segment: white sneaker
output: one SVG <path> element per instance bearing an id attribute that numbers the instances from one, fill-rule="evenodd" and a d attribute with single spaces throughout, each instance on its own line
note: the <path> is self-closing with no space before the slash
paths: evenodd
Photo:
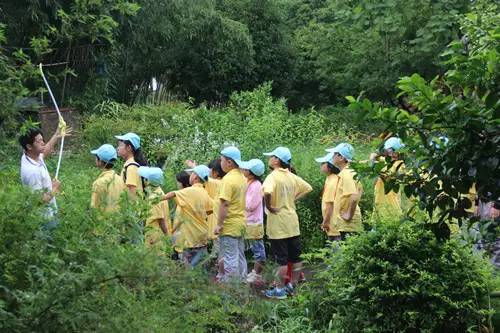
<path id="1" fill-rule="evenodd" d="M 254 283 L 258 281 L 262 280 L 262 276 L 259 274 L 257 274 L 253 269 L 248 275 L 246 280 L 248 284 L 249 283 Z"/>

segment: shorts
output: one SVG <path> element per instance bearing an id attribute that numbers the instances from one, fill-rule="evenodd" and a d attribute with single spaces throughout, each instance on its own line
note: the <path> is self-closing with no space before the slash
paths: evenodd
<path id="1" fill-rule="evenodd" d="M 253 255 L 253 259 L 258 262 L 265 262 L 266 260 L 266 255 L 264 243 L 263 239 L 254 239 L 250 240 L 247 240 L 247 249 L 251 250 Z"/>
<path id="2" fill-rule="evenodd" d="M 244 252 L 245 246 L 244 239 L 241 237 L 238 238 L 229 236 L 219 236 L 219 244 L 220 248 L 219 257 L 222 261 L 224 266 L 224 271 L 221 276 L 217 276 L 218 281 L 223 282 L 228 282 L 232 280 L 238 280 L 245 281 L 247 274 L 247 264 Z"/>
<path id="3" fill-rule="evenodd" d="M 182 254 L 182 258 L 192 267 L 194 267 L 198 265 L 208 254 L 207 249 L 206 247 L 199 247 L 197 248 L 188 248 L 184 250 Z"/>
<path id="4" fill-rule="evenodd" d="M 286 265 L 290 262 L 293 263 L 297 263 L 301 262 L 300 256 L 301 254 L 301 247 L 300 236 L 295 236 L 295 237 L 280 239 L 271 239 L 271 250 L 274 256 L 277 263 L 282 266 Z"/>

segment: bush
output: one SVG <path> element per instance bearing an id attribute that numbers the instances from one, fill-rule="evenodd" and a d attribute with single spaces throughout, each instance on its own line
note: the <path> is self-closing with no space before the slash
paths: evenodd
<path id="1" fill-rule="evenodd" d="M 71 332 L 83 330 L 101 332 L 208 332 L 231 332 L 246 331 L 267 313 L 267 303 L 261 302 L 251 295 L 249 291 L 217 286 L 210 282 L 207 274 L 197 271 L 188 272 L 167 258 L 171 246 L 166 247 L 162 256 L 141 246 L 136 246 L 118 241 L 125 235 L 123 228 L 127 223 L 139 223 L 142 211 L 126 210 L 122 213 L 104 216 L 89 208 L 91 183 L 98 171 L 91 168 L 92 157 L 77 159 L 73 156 L 64 160 L 61 176 L 64 192 L 58 199 L 59 211 L 59 227 L 51 233 L 40 231 L 43 221 L 39 214 L 44 207 L 39 200 L 39 195 L 31 193 L 19 185 L 17 168 L 9 167 L 0 170 L 1 201 L 0 212 L 0 332 Z"/>
<path id="2" fill-rule="evenodd" d="M 317 278 L 308 289 L 304 290 L 303 296 L 295 299 L 293 305 L 287 304 L 278 312 L 286 322 L 302 316 L 303 330 L 316 329 L 320 331 L 338 330 L 344 332 L 464 332 L 471 328 L 478 330 L 484 324 L 489 313 L 487 304 L 490 276 L 489 265 L 456 239 L 440 242 L 422 223 L 404 222 L 400 224 L 379 225 L 376 230 L 350 238 L 334 256 L 329 249 L 321 252 L 328 266 L 317 274 Z M 273 325 L 281 325 L 279 320 Z"/>

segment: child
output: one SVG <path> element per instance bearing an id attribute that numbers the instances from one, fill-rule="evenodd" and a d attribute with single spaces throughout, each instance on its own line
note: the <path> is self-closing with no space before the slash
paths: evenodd
<path id="1" fill-rule="evenodd" d="M 270 157 L 268 164 L 273 171 L 266 177 L 263 186 L 267 217 L 267 224 L 266 233 L 271 242 L 271 248 L 279 266 L 277 274 L 278 276 L 276 287 L 265 292 L 266 297 L 272 298 L 283 299 L 287 297 L 287 292 L 285 289 L 285 283 L 287 278 L 288 262 L 292 262 L 292 283 L 288 286 L 289 292 L 293 292 L 293 284 L 297 282 L 300 272 L 302 266 L 300 257 L 301 251 L 299 222 L 296 210 L 295 201 L 312 191 L 312 187 L 301 178 L 297 176 L 290 171 L 291 163 L 291 154 L 288 148 L 282 147 L 277 147 L 273 152 L 263 154 Z"/>
<path id="2" fill-rule="evenodd" d="M 119 204 L 121 194 L 125 191 L 125 186 L 121 177 L 117 175 L 113 168 L 114 162 L 116 161 L 117 157 L 116 149 L 111 144 L 104 144 L 97 149 L 91 151 L 91 154 L 95 155 L 95 166 L 103 171 L 94 182 L 92 186 L 91 207 L 98 209 L 104 212 L 114 212 L 118 211 L 120 207 Z"/>
<path id="3" fill-rule="evenodd" d="M 142 166 L 138 168 L 138 174 L 145 179 L 147 198 L 151 205 L 150 213 L 145 224 L 145 243 L 147 247 L 160 247 L 161 245 L 163 236 L 167 235 L 171 235 L 169 211 L 168 202 L 158 200 L 164 195 L 164 193 L 160 186 L 163 184 L 164 179 L 163 172 L 160 168 L 154 167 L 146 167 Z"/>
<path id="4" fill-rule="evenodd" d="M 179 228 L 183 244 L 179 244 L 183 248 L 182 256 L 184 261 L 187 266 L 194 267 L 207 255 L 207 235 L 208 231 L 207 216 L 212 213 L 212 202 L 202 185 L 208 181 L 209 171 L 208 166 L 200 165 L 187 171 L 191 171 L 190 180 L 191 187 L 186 188 L 176 191 L 170 192 L 166 195 L 162 197 L 162 200 L 168 200 L 175 199 L 178 209 L 178 216 L 176 216 L 176 223 L 173 228 L 174 233 Z"/>
<path id="5" fill-rule="evenodd" d="M 135 201 L 138 193 L 141 197 L 143 195 L 144 185 L 142 180 L 138 173 L 138 168 L 141 166 L 147 166 L 147 162 L 142 153 L 140 142 L 140 137 L 134 133 L 129 133 L 119 136 L 115 136 L 118 140 L 117 153 L 125 162 L 122 170 L 121 175 L 126 186 L 130 200 Z"/>
<path id="6" fill-rule="evenodd" d="M 375 221 L 383 219 L 398 219 L 402 216 L 401 199 L 401 195 L 399 191 L 394 192 L 392 190 L 386 193 L 384 183 L 385 178 L 393 176 L 399 172 L 402 172 L 404 165 L 400 157 L 399 151 L 405 146 L 400 139 L 396 137 L 391 137 L 384 142 L 384 150 L 382 156 L 375 154 L 371 154 L 370 159 L 374 162 L 380 157 L 389 156 L 392 162 L 392 165 L 388 171 L 386 167 L 381 171 L 380 176 L 377 178 L 374 189 L 374 207 L 372 217 Z"/>
<path id="7" fill-rule="evenodd" d="M 341 236 L 332 236 L 331 241 L 343 241 L 351 234 L 361 231 L 362 227 L 361 220 L 361 213 L 358 204 L 362 191 L 360 183 L 354 179 L 354 172 L 348 167 L 353 158 L 354 150 L 350 144 L 346 143 L 342 143 L 333 148 L 326 151 L 333 153 L 333 165 L 339 169 L 338 182 L 334 195 L 333 208 L 333 225 L 337 226 Z"/>
<path id="8" fill-rule="evenodd" d="M 316 162 L 321 163 L 320 170 L 326 177 L 324 186 L 321 197 L 322 201 L 322 221 L 321 228 L 327 235 L 329 240 L 332 241 L 341 235 L 335 222 L 333 211 L 336 191 L 339 184 L 339 176 L 338 178 L 339 169 L 333 165 L 333 153 L 328 153 L 327 155 L 316 159 Z"/>
<path id="9" fill-rule="evenodd" d="M 220 248 L 219 261 L 219 268 L 222 269 L 217 276 L 218 281 L 223 282 L 228 282 L 234 278 L 245 281 L 247 276 L 247 264 L 244 252 L 244 234 L 246 226 L 245 211 L 245 196 L 247 187 L 247 183 L 245 178 L 239 169 L 239 165 L 241 162 L 241 154 L 238 148 L 231 146 L 221 150 L 221 164 L 222 168 L 226 174 L 220 184 L 217 220 L 217 224 L 214 231 L 215 235 L 219 235 L 219 244 Z"/>
<path id="10" fill-rule="evenodd" d="M 264 163 L 258 159 L 254 159 L 240 164 L 240 168 L 247 179 L 248 185 L 246 195 L 246 205 L 245 212 L 247 224 L 246 225 L 246 234 L 245 238 L 249 241 L 250 247 L 255 261 L 253 269 L 247 278 L 247 283 L 254 283 L 262 280 L 261 274 L 263 270 L 266 259 L 266 255 L 263 238 L 264 238 L 262 184 L 261 177 L 265 171 Z"/>
<path id="11" fill-rule="evenodd" d="M 175 261 L 176 260 L 182 259 L 183 246 L 184 240 L 183 242 L 182 235 L 179 229 L 174 231 L 172 226 L 172 241 L 174 245 L 174 250 L 175 252 L 172 257 Z M 176 174 L 176 178 L 177 188 L 180 190 L 187 188 L 191 186 L 189 182 L 190 174 L 185 171 L 182 171 Z M 179 218 L 181 215 L 181 210 L 179 206 L 175 206 L 175 214 L 174 221 L 173 225 L 177 225 L 180 223 Z"/>
<path id="12" fill-rule="evenodd" d="M 208 180 L 205 185 L 205 189 L 210 197 L 213 201 L 214 205 L 214 210 L 213 214 L 209 215 L 208 220 L 208 239 L 214 243 L 214 249 L 215 253 L 219 252 L 216 244 L 218 244 L 217 237 L 214 233 L 214 230 L 217 224 L 217 218 L 218 200 L 219 202 L 218 194 L 222 178 L 224 177 L 225 173 L 222 169 L 221 165 L 221 161 L 220 157 L 211 161 L 208 166 L 210 170 L 210 176 Z"/>

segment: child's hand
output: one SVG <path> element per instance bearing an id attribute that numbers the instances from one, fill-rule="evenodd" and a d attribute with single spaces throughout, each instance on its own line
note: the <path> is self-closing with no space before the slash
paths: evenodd
<path id="1" fill-rule="evenodd" d="M 214 234 L 216 235 L 219 235 L 222 230 L 223 227 L 218 225 L 217 224 L 214 230 Z"/>
<path id="2" fill-rule="evenodd" d="M 342 219 L 343 219 L 348 222 L 352 219 L 352 216 L 347 212 L 345 212 L 341 214 Z"/>
<path id="3" fill-rule="evenodd" d="M 196 161 L 190 160 L 186 160 L 185 163 L 188 167 L 192 169 L 193 168 L 197 166 L 197 165 Z"/>
<path id="4" fill-rule="evenodd" d="M 278 208 L 272 207 L 268 207 L 268 211 L 273 214 L 275 214 L 279 213 L 280 209 Z"/>
<path id="5" fill-rule="evenodd" d="M 330 229 L 329 223 L 325 222 L 324 221 L 321 225 L 321 228 L 324 232 L 328 232 Z"/>

